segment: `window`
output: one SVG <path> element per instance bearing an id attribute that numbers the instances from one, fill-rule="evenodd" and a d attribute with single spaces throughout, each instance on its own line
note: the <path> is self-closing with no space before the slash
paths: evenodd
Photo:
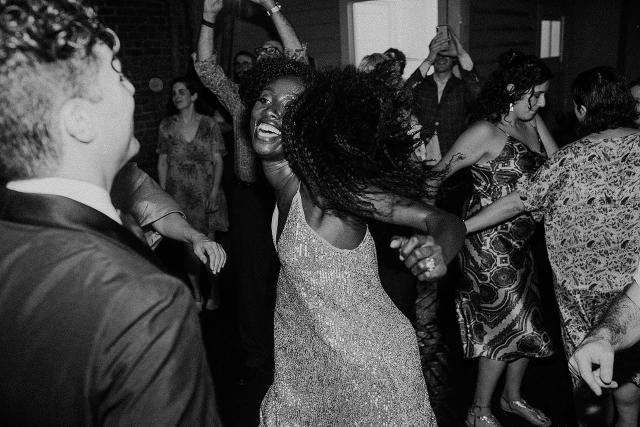
<path id="1" fill-rule="evenodd" d="M 438 0 L 370 0 L 351 3 L 352 30 L 353 40 L 351 48 L 351 58 L 357 65 L 364 56 L 376 52 L 382 53 L 391 46 L 400 50 L 408 57 L 404 75 L 406 79 L 420 65 L 429 52 L 428 44 L 435 34 L 435 30 L 438 20 Z"/>
<path id="2" fill-rule="evenodd" d="M 559 20 L 542 20 L 540 30 L 540 58 L 561 58 L 562 54 L 563 24 L 563 22 L 560 18 Z"/>

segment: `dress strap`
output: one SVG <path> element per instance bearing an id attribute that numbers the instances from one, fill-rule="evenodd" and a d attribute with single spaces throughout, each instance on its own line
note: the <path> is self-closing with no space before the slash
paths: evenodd
<path id="1" fill-rule="evenodd" d="M 300 185 L 292 198 L 291 203 L 287 217 L 283 226 L 283 234 L 287 223 L 288 223 L 294 209 L 298 209 L 302 212 L 302 205 L 300 191 Z M 272 238 L 274 245 L 277 249 L 278 245 L 278 241 L 277 236 L 279 221 L 279 210 L 276 202 L 272 217 L 271 224 Z"/>
<path id="2" fill-rule="evenodd" d="M 513 138 L 507 131 L 497 124 L 494 124 L 495 127 L 503 133 L 504 133 L 507 138 Z"/>

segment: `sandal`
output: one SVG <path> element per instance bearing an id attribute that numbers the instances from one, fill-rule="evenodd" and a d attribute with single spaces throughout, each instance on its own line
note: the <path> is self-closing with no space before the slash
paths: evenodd
<path id="1" fill-rule="evenodd" d="M 489 407 L 474 406 L 469 409 L 465 423 L 466 427 L 502 427 L 500 423 L 495 416 L 491 414 L 485 415 L 477 415 L 475 411 L 476 408 L 480 409 Z"/>
<path id="2" fill-rule="evenodd" d="M 532 425 L 543 427 L 547 427 L 551 425 L 551 420 L 541 411 L 531 406 L 524 399 L 508 401 L 503 397 L 501 397 L 500 404 L 502 410 L 506 412 L 512 413 L 517 415 L 524 419 Z"/>

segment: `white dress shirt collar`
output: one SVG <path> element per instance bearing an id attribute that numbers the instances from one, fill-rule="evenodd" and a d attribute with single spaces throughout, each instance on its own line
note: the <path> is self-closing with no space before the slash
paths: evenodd
<path id="1" fill-rule="evenodd" d="M 109 193 L 104 189 L 96 185 L 83 181 L 71 179 L 55 177 L 49 177 L 47 178 L 35 178 L 31 179 L 10 181 L 6 186 L 8 189 L 19 192 L 45 194 L 63 196 L 90 207 L 102 213 L 122 225 L 122 222 L 118 213 L 111 201 Z"/>

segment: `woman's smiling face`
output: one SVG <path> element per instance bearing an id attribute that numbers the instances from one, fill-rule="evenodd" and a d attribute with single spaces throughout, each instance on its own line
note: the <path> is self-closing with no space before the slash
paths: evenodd
<path id="1" fill-rule="evenodd" d="M 305 88 L 301 80 L 295 77 L 281 77 L 267 84 L 262 91 L 251 112 L 250 130 L 252 137 L 252 146 L 260 158 L 270 158 L 281 155 L 282 151 L 281 136 L 282 120 L 286 106 L 294 100 L 303 92 Z"/>

